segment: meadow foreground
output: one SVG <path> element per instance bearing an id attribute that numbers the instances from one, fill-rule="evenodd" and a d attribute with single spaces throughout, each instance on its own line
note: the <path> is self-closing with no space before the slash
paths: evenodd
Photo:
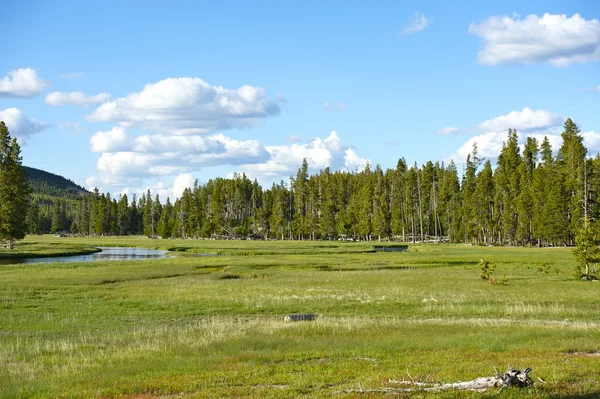
<path id="1" fill-rule="evenodd" d="M 414 245 L 405 253 L 372 253 L 375 243 L 147 240 L 136 238 L 73 238 L 31 237 L 20 247 L 61 245 L 150 247 L 176 251 L 177 256 L 163 260 L 0 266 L 0 398 L 59 397 L 376 397 L 383 394 L 344 391 L 395 387 L 390 381 L 408 379 L 448 382 L 464 381 L 506 370 L 507 363 L 520 368 L 531 367 L 535 387 L 523 390 L 509 389 L 501 393 L 503 397 L 557 398 L 562 397 L 592 398 L 600 396 L 600 306 L 599 283 L 577 281 L 572 278 L 574 261 L 569 249 L 488 248 L 450 245 Z M 412 397 L 495 397 L 495 390 L 483 394 L 470 392 L 412 393 Z M 286 323 L 283 316 L 295 313 L 318 313 L 316 321 Z M 496 269 L 489 280 L 480 279 L 480 259 L 495 263 Z M 218 256 L 197 256 L 200 252 L 222 254 Z"/>

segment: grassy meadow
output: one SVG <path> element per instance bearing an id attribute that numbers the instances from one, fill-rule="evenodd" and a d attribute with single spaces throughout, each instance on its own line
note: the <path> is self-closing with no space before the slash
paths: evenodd
<path id="1" fill-rule="evenodd" d="M 135 246 L 172 250 L 173 257 L 158 260 L 75 263 L 46 263 L 0 266 L 0 398 L 97 397 L 102 398 L 337 397 L 389 397 L 383 393 L 360 393 L 360 389 L 394 388 L 393 380 L 410 379 L 446 382 L 464 381 L 505 371 L 508 363 L 518 368 L 530 367 L 536 383 L 532 389 L 479 392 L 410 393 L 405 397 L 595 398 L 600 396 L 600 283 L 573 280 L 574 259 L 568 248 L 492 248 L 437 244 L 411 245 L 408 252 L 373 253 L 373 243 L 154 240 L 139 238 L 61 238 L 32 236 L 19 244 L 19 251 L 28 252 L 109 246 Z M 289 313 L 319 313 L 317 321 L 288 323 L 282 320 Z M 496 264 L 491 280 L 480 279 L 480 258 Z"/>

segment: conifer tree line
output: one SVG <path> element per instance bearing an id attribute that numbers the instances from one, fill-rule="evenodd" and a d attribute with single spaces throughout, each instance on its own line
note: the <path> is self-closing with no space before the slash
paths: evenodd
<path id="1" fill-rule="evenodd" d="M 309 174 L 306 159 L 295 175 L 266 189 L 242 174 L 229 179 L 219 178 L 185 189 L 181 197 L 173 202 L 168 198 L 164 201 L 149 191 L 140 197 L 123 195 L 118 198 L 95 191 L 77 201 L 60 201 L 53 203 L 34 203 L 29 213 L 28 222 L 30 232 L 65 231 L 87 235 L 146 235 L 152 237 L 198 239 L 224 236 L 303 240 L 327 240 L 344 239 L 418 241 L 437 240 L 489 245 L 572 245 L 584 219 L 595 220 L 600 216 L 600 155 L 589 159 L 579 128 L 571 119 L 566 119 L 561 145 L 555 153 L 547 137 L 540 142 L 533 137 L 527 137 L 524 146 L 520 149 L 516 130 L 510 129 L 494 169 L 490 161 L 479 157 L 476 144 L 467 158 L 464 171 L 460 175 L 453 161 L 447 164 L 430 161 L 421 166 L 410 165 L 401 157 L 395 168 L 384 170 L 378 165 L 374 168 L 368 165 L 361 172 L 331 171 L 328 167 L 316 174 Z"/>

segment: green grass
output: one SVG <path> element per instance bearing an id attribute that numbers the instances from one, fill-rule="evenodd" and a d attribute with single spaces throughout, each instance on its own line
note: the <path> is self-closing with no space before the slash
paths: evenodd
<path id="1" fill-rule="evenodd" d="M 0 259 L 19 258 L 57 257 L 64 256 L 90 254 L 100 251 L 96 247 L 73 242 L 49 236 L 36 236 L 31 238 L 29 237 L 25 240 L 17 243 L 17 247 L 11 250 L 6 249 L 4 246 L 0 246 Z"/>
<path id="2" fill-rule="evenodd" d="M 102 238 L 31 237 L 19 246 L 138 246 L 183 252 L 187 255 L 158 260 L 92 263 L 52 263 L 0 266 L 0 398 L 93 397 L 357 397 L 388 397 L 384 394 L 338 393 L 349 389 L 390 387 L 389 380 L 430 375 L 433 381 L 454 382 L 494 374 L 494 367 L 502 371 L 509 365 L 533 368 L 532 377 L 546 380 L 525 391 L 508 390 L 499 395 L 508 398 L 600 398 L 600 283 L 575 281 L 572 277 L 574 262 L 569 249 L 488 248 L 446 245 L 415 245 L 407 253 L 372 253 L 374 243 L 205 241 Z M 508 281 L 504 286 L 480 280 L 479 259 L 495 262 L 494 278 Z M 496 393 L 416 393 L 410 397 L 498 397 Z M 289 313 L 313 313 L 321 315 L 315 322 L 284 323 L 282 318 Z M 543 261 L 551 266 L 548 273 L 538 271 Z M 223 256 L 192 256 L 199 253 L 219 253 Z"/>

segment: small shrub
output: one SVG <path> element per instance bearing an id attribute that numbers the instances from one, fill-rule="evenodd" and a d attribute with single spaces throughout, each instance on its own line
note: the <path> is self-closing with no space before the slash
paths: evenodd
<path id="1" fill-rule="evenodd" d="M 489 280 L 495 270 L 495 265 L 492 263 L 486 260 L 481 259 L 480 262 L 480 267 L 481 273 L 480 278 L 485 280 Z"/>
<path id="2" fill-rule="evenodd" d="M 538 272 L 542 274 L 548 274 L 550 273 L 552 268 L 551 265 L 543 261 L 538 269 Z"/>

